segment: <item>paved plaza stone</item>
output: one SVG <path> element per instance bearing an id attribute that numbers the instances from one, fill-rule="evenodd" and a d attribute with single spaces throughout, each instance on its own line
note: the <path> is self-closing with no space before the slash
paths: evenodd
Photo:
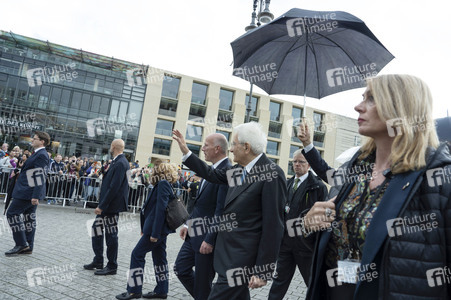
<path id="1" fill-rule="evenodd" d="M 35 239 L 35 247 L 32 254 L 7 257 L 3 253 L 14 247 L 12 236 L 4 214 L 4 202 L 0 200 L 0 299 L 53 299 L 57 300 L 70 299 L 115 299 L 115 295 L 126 291 L 127 272 L 130 260 L 130 254 L 140 237 L 139 214 L 125 213 L 121 214 L 119 221 L 119 240 L 118 271 L 117 275 L 103 276 L 95 276 L 93 271 L 84 270 L 83 265 L 91 262 L 93 258 L 93 252 L 91 247 L 90 228 L 95 217 L 94 210 L 75 206 L 65 207 L 54 205 L 47 205 L 42 201 L 37 210 L 37 229 Z M 193 299 L 187 292 L 175 275 L 172 269 L 178 252 L 183 242 L 177 233 L 169 235 L 167 243 L 167 251 L 170 273 L 169 291 L 168 299 Z M 299 299 L 305 299 L 306 288 L 298 269 L 285 298 L 290 300 Z M 152 266 L 151 253 L 148 253 L 145 271 L 143 293 L 152 292 L 155 285 Z M 263 288 L 251 291 L 251 299 L 267 299 L 270 283 Z"/>

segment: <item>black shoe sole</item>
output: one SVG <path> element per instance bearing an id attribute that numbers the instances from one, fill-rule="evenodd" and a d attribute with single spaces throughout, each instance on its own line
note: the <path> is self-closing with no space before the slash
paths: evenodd
<path id="1" fill-rule="evenodd" d="M 94 275 L 102 276 L 109 275 L 116 275 L 117 273 L 117 271 L 113 272 L 103 273 L 94 273 Z"/>
<path id="2" fill-rule="evenodd" d="M 29 247 L 28 247 L 26 248 L 25 248 L 17 252 L 13 253 L 5 253 L 5 256 L 13 256 L 21 254 L 28 254 L 27 252 L 30 252 L 29 254 L 31 254 L 31 253 Z"/>

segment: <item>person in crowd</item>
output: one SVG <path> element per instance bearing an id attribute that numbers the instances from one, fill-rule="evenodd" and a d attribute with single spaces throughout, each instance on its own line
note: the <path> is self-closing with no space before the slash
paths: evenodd
<path id="1" fill-rule="evenodd" d="M 184 241 L 176 260 L 174 268 L 174 272 L 192 297 L 196 300 L 207 300 L 210 293 L 213 279 L 215 275 L 213 264 L 213 250 L 215 245 L 217 232 L 214 230 L 215 218 L 221 216 L 223 211 L 224 203 L 228 187 L 226 184 L 212 184 L 205 180 L 202 180 L 193 206 L 193 210 L 186 224 L 192 224 L 200 219 L 205 220 L 201 232 L 196 231 L 188 225 L 183 227 L 180 231 L 180 236 Z M 230 169 L 231 165 L 227 157 L 228 145 L 227 141 L 224 135 L 217 133 L 213 133 L 206 137 L 202 150 L 205 156 L 205 160 L 212 163 L 212 168 L 217 169 Z"/>
<path id="2" fill-rule="evenodd" d="M 7 190 L 9 180 L 9 175 L 12 168 L 10 154 L 7 152 L 9 145 L 5 143 L 2 146 L 2 152 L 0 152 L 0 192 L 5 193 Z"/>
<path id="3" fill-rule="evenodd" d="M 92 246 L 95 256 L 93 260 L 90 264 L 84 265 L 84 269 L 90 270 L 99 269 L 93 273 L 96 275 L 113 275 L 117 273 L 118 263 L 117 265 L 118 247 L 118 225 L 119 213 L 127 211 L 128 199 L 128 178 L 127 180 L 128 163 L 123 153 L 125 146 L 123 139 L 116 139 L 111 142 L 110 152 L 113 159 L 110 169 L 103 178 L 98 206 L 95 210 L 96 218 L 92 226 Z M 108 261 L 107 265 L 103 268 L 104 259 L 103 255 L 104 251 L 104 239 L 108 248 L 106 252 Z"/>
<path id="4" fill-rule="evenodd" d="M 295 174 L 291 179 L 287 181 L 288 197 L 285 206 L 285 227 L 284 234 L 277 262 L 276 276 L 273 277 L 273 282 L 269 294 L 268 300 L 283 300 L 290 284 L 297 266 L 307 286 L 309 279 L 315 239 L 313 235 L 306 239 L 296 228 L 297 221 L 303 212 L 310 209 L 316 201 L 324 201 L 327 196 L 327 189 L 324 183 L 319 179 L 309 170 L 310 166 L 303 155 L 300 149 L 293 153 L 293 170 Z"/>
<path id="5" fill-rule="evenodd" d="M 169 286 L 169 274 L 166 250 L 166 242 L 168 234 L 176 232 L 168 227 L 165 216 L 168 202 L 176 198 L 172 188 L 171 184 L 177 180 L 177 170 L 175 164 L 162 163 L 152 169 L 151 184 L 154 186 L 142 208 L 140 216 L 141 224 L 141 237 L 131 254 L 131 260 L 128 275 L 127 292 L 117 295 L 116 298 L 122 300 L 140 298 L 142 297 L 152 299 L 156 298 L 163 299 L 167 298 Z M 151 251 L 156 280 L 156 286 L 153 291 L 143 295 L 142 291 L 144 279 L 143 277 L 144 271 L 146 254 Z"/>
<path id="6" fill-rule="evenodd" d="M 93 163 L 93 166 L 89 169 L 86 171 L 88 172 L 87 179 L 85 179 L 89 181 L 88 185 L 87 200 L 87 201 L 94 202 L 98 202 L 98 198 L 101 180 L 102 178 L 101 167 L 101 163 L 102 162 L 98 161 Z"/>
<path id="7" fill-rule="evenodd" d="M 260 124 L 253 122 L 237 125 L 233 130 L 233 140 L 230 150 L 234 156 L 234 160 L 237 164 L 229 170 L 223 169 L 212 169 L 189 150 L 181 133 L 177 130 L 173 130 L 173 137 L 178 143 L 183 156 L 182 160 L 185 165 L 211 183 L 229 184 L 222 217 L 230 220 L 230 231 L 218 231 L 214 254 L 214 268 L 218 274 L 218 278 L 209 296 L 209 300 L 226 299 L 250 299 L 249 288 L 258 288 L 264 286 L 274 272 L 284 228 L 283 219 L 284 208 L 287 193 L 285 175 L 281 168 L 267 158 L 264 152 L 267 143 L 267 139 Z M 232 224 L 238 224 L 235 229 Z"/>
<path id="8" fill-rule="evenodd" d="M 56 199 L 60 197 L 64 186 L 64 182 L 63 177 L 66 171 L 66 166 L 62 160 L 62 154 L 56 154 L 54 161 L 50 163 L 49 176 L 49 193 L 48 198 L 53 198 L 53 200 L 48 199 L 48 203 L 46 204 L 51 204 L 51 201 L 56 204 Z"/>
<path id="9" fill-rule="evenodd" d="M 66 181 L 65 179 L 66 185 L 64 189 L 64 201 L 67 200 L 66 205 L 70 206 L 70 200 L 72 199 L 73 193 L 76 187 L 76 185 L 79 179 L 79 169 L 78 167 L 75 159 L 72 160 L 70 160 L 70 163 L 67 169 L 67 171 L 65 175 L 66 179 Z M 76 202 L 76 198 L 74 202 Z"/>
<path id="10" fill-rule="evenodd" d="M 0 151 L 3 152 L 4 155 L 8 155 L 9 153 L 8 154 L 9 144 L 7 143 L 3 143 L 1 147 L 1 150 Z"/>
<path id="11" fill-rule="evenodd" d="M 21 169 L 22 169 L 24 164 L 28 158 L 30 156 L 26 154 L 23 154 L 21 158 L 18 162 L 19 163 L 15 164 L 15 160 L 13 158 L 11 164 L 15 166 L 15 170 L 14 168 L 10 173 L 9 177 L 9 181 L 5 207 L 5 211 L 4 214 L 6 214 L 6 211 L 12 198 L 12 194 L 18 177 Z"/>
<path id="12" fill-rule="evenodd" d="M 439 145 L 432 115 L 432 98 L 430 90 L 422 80 L 413 75 L 383 75 L 368 79 L 362 102 L 357 105 L 359 133 L 367 137 L 366 141 L 344 169 L 335 170 L 329 167 L 312 145 L 308 126 L 301 126 L 298 136 L 305 146 L 303 152 L 315 172 L 331 184 L 340 184 L 341 188 L 337 196 L 328 201 L 315 203 L 304 218 L 304 232 L 321 231 L 316 247 L 307 299 L 429 299 L 449 299 L 451 289 L 449 273 L 451 266 L 451 240 L 446 233 L 451 231 L 451 186 L 449 178 L 445 181 L 442 174 L 451 174 L 451 157 L 445 144 Z M 444 280 L 440 281 L 435 276 L 443 276 Z"/>
<path id="13" fill-rule="evenodd" d="M 194 174 L 190 179 L 190 183 L 187 190 L 189 197 L 188 196 L 187 210 L 189 214 L 191 214 L 193 210 L 194 206 L 194 202 L 195 202 L 200 183 L 201 178 L 196 174 Z"/>
<path id="14" fill-rule="evenodd" d="M 19 176 L 16 182 L 12 195 L 12 201 L 6 213 L 8 222 L 12 231 L 15 244 L 15 247 L 5 253 L 6 256 L 21 254 L 31 254 L 34 247 L 34 239 L 36 227 L 36 210 L 39 200 L 45 199 L 46 189 L 44 171 L 49 163 L 47 154 L 45 148 L 50 142 L 50 137 L 46 132 L 36 131 L 32 139 L 33 153 L 23 166 L 21 172 L 30 176 Z"/>

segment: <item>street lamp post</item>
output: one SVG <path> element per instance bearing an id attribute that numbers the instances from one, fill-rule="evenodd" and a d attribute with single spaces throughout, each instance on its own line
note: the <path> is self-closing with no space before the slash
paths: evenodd
<path id="1" fill-rule="evenodd" d="M 246 32 L 254 29 L 258 27 L 263 23 L 269 23 L 274 19 L 274 15 L 269 11 L 270 0 L 253 0 L 253 8 L 252 17 L 250 25 L 246 26 L 245 29 Z M 245 121 L 246 123 L 250 122 L 250 113 L 252 109 L 252 102 L 253 83 L 250 84 L 250 89 L 248 103 L 246 110 L 246 117 Z M 259 12 L 257 15 L 257 6 Z M 263 4 L 265 5 L 263 9 Z"/>

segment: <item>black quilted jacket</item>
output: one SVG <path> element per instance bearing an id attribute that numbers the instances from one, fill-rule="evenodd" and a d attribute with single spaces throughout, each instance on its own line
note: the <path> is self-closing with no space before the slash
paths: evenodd
<path id="1" fill-rule="evenodd" d="M 362 263 L 376 263 L 378 275 L 376 279 L 371 282 L 362 282 L 358 284 L 353 299 L 393 299 L 400 300 L 451 299 L 451 157 L 447 146 L 443 144 L 436 150 L 430 150 L 428 154 L 428 168 L 418 172 L 415 181 L 410 181 L 413 172 L 394 175 L 379 207 L 380 213 L 377 222 L 375 216 L 369 228 L 362 259 Z M 329 236 L 323 231 L 317 241 L 315 255 L 312 266 L 312 275 L 306 299 L 327 299 L 325 293 L 328 287 L 328 283 L 325 276 L 324 255 Z M 320 157 L 315 148 L 304 155 L 314 170 L 324 181 L 327 177 L 325 172 L 331 169 Z M 414 223 L 416 227 L 410 226 L 398 235 L 394 230 L 390 235 L 386 221 L 395 218 L 402 218 Z M 350 185 L 346 184 L 341 187 L 336 203 L 345 198 Z M 353 165 L 359 153 L 357 153 L 348 165 Z M 381 207 L 384 200 L 385 210 Z M 373 256 L 366 254 L 374 252 Z M 391 208 L 399 205 L 398 209 Z"/>

